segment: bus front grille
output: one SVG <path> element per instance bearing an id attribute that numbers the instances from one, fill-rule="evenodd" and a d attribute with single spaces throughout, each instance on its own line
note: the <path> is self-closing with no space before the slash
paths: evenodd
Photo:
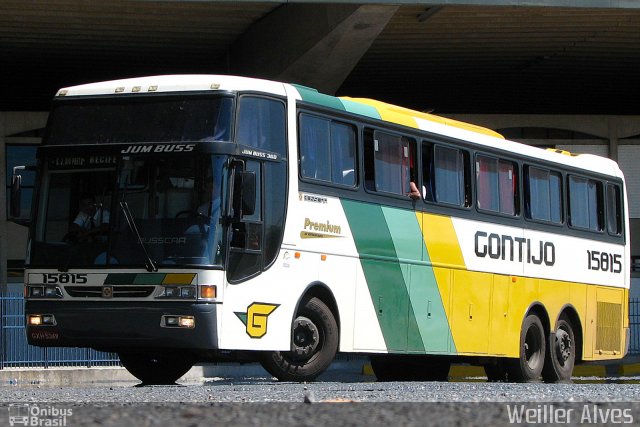
<path id="1" fill-rule="evenodd" d="M 150 296 L 155 289 L 155 286 L 113 286 L 109 294 L 109 298 L 144 298 Z M 89 286 L 68 286 L 64 288 L 70 296 L 74 298 L 106 298 L 103 287 Z"/>

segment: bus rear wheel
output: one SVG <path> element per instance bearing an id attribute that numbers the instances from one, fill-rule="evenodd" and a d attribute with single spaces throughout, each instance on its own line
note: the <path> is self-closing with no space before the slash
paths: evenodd
<path id="1" fill-rule="evenodd" d="M 157 351 L 141 352 L 122 352 L 118 354 L 122 365 L 127 369 L 127 371 L 140 380 L 145 385 L 168 385 L 173 384 L 181 377 L 189 371 L 193 365 L 193 360 L 190 356 L 180 352 L 167 350 L 168 351 L 158 350 Z"/>
<path id="2" fill-rule="evenodd" d="M 532 313 L 526 316 L 521 328 L 520 345 L 520 355 L 518 359 L 512 359 L 508 361 L 507 372 L 509 381 L 524 382 L 529 382 L 538 380 L 542 372 L 545 360 L 546 342 L 543 324 L 538 316 Z"/>
<path id="3" fill-rule="evenodd" d="M 549 335 L 549 340 L 545 363 L 542 374 L 544 382 L 563 382 L 570 381 L 575 362 L 576 352 L 576 346 L 575 337 L 571 323 L 567 317 L 563 315 L 558 321 L 555 333 Z"/>
<path id="4" fill-rule="evenodd" d="M 292 338 L 291 351 L 284 352 L 278 351 L 264 353 L 261 359 L 262 366 L 272 375 L 281 381 L 293 381 L 300 382 L 313 380 L 329 366 L 335 357 L 338 348 L 339 338 L 338 326 L 333 314 L 324 302 L 314 296 L 301 305 L 292 326 Z"/>

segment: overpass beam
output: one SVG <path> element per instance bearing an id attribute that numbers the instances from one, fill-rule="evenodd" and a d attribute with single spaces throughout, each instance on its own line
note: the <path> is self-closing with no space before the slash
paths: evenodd
<path id="1" fill-rule="evenodd" d="M 325 93 L 334 94 L 398 9 L 398 5 L 291 4 L 287 4 L 278 8 L 252 26 L 231 46 L 228 56 L 228 69 L 230 73 L 302 84 L 315 88 Z"/>

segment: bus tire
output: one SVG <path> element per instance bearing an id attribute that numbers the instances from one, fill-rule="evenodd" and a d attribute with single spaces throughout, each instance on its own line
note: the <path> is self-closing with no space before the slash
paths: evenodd
<path id="1" fill-rule="evenodd" d="M 448 381 L 451 362 L 447 360 L 435 357 L 406 355 L 376 355 L 370 357 L 371 365 L 373 371 L 376 377 L 378 382 L 399 381 Z"/>
<path id="2" fill-rule="evenodd" d="M 181 377 L 189 371 L 193 365 L 193 360 L 190 356 L 180 352 L 165 350 L 160 350 L 149 352 L 122 352 L 118 354 L 122 365 L 127 369 L 127 371 L 140 380 L 145 385 L 168 385 L 173 384 Z"/>
<path id="3" fill-rule="evenodd" d="M 318 298 L 314 297 L 304 302 L 299 309 L 292 326 L 292 350 L 285 352 L 280 351 L 266 352 L 261 356 L 261 365 L 272 375 L 281 381 L 293 381 L 297 382 L 312 381 L 328 367 L 335 357 L 339 342 L 339 333 L 337 323 L 333 314 L 326 304 Z"/>
<path id="4" fill-rule="evenodd" d="M 544 382 L 565 382 L 570 381 L 575 362 L 576 352 L 576 348 L 575 335 L 573 331 L 572 324 L 566 316 L 562 315 L 559 319 L 557 324 L 555 333 L 549 334 L 549 340 L 547 344 L 546 358 L 544 367 L 542 373 Z"/>
<path id="5" fill-rule="evenodd" d="M 522 325 L 520 340 L 519 358 L 515 359 L 510 359 L 507 364 L 507 372 L 509 381 L 522 382 L 528 382 L 537 381 L 541 374 L 543 369 L 545 358 L 546 340 L 543 325 L 539 317 L 532 313 L 527 315 Z"/>

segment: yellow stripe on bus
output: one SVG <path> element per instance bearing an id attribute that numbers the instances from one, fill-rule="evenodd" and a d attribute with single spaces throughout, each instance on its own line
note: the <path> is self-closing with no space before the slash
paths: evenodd
<path id="1" fill-rule="evenodd" d="M 421 228 L 425 244 L 427 248 L 429 258 L 433 266 L 466 269 L 466 268 L 457 235 L 450 217 L 417 212 L 416 215 Z"/>
<path id="2" fill-rule="evenodd" d="M 502 135 L 490 129 L 476 125 L 455 120 L 398 106 L 391 104 L 366 98 L 361 98 L 339 97 L 342 99 L 374 107 L 383 120 L 404 125 L 414 128 L 418 128 L 417 122 L 413 118 L 417 118 L 440 124 L 494 137 L 504 139 Z"/>
<path id="3" fill-rule="evenodd" d="M 374 107 L 376 109 L 382 120 L 402 125 L 413 128 L 418 128 L 418 125 L 415 119 L 410 115 L 402 111 L 395 111 L 389 108 L 390 105 L 383 102 L 373 100 L 364 98 L 359 98 L 353 99 L 349 98 L 345 98 L 356 102 Z"/>
<path id="4" fill-rule="evenodd" d="M 188 285 L 192 284 L 195 274 L 191 273 L 168 273 L 165 277 L 162 284 L 167 285 Z"/>

